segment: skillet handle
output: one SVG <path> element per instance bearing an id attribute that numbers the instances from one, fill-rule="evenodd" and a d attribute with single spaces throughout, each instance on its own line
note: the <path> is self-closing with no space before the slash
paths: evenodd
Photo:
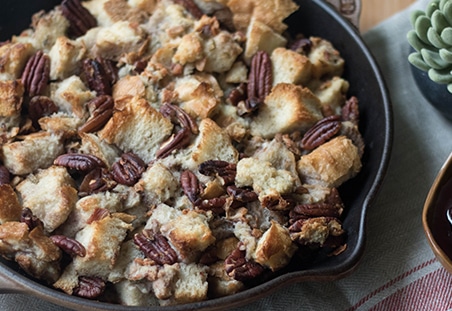
<path id="1" fill-rule="evenodd" d="M 361 9 L 361 0 L 325 0 L 332 5 L 346 18 L 350 21 L 355 28 L 359 31 L 359 24 Z"/>

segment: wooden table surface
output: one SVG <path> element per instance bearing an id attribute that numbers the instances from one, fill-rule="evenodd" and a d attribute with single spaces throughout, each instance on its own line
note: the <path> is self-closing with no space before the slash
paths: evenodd
<path id="1" fill-rule="evenodd" d="M 361 9 L 360 26 L 360 31 L 363 32 L 376 25 L 383 20 L 397 12 L 404 9 L 411 4 L 415 2 L 415 0 L 361 0 L 362 5 Z"/>

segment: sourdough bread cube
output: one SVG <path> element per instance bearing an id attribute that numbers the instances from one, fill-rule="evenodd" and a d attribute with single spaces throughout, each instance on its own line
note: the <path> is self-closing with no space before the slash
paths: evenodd
<path id="1" fill-rule="evenodd" d="M 50 80 L 63 80 L 75 74 L 78 69 L 79 62 L 84 58 L 86 52 L 86 48 L 81 42 L 72 40 L 64 36 L 62 36 L 57 38 L 55 43 L 50 50 L 49 55 L 51 61 L 50 68 Z"/>
<path id="2" fill-rule="evenodd" d="M 208 284 L 207 279 L 207 267 L 193 263 L 187 264 L 181 263 L 180 266 L 179 278 L 175 285 L 174 291 L 174 295 L 171 299 L 177 304 L 190 303 L 205 300 L 207 297 Z"/>
<path id="3" fill-rule="evenodd" d="M 153 204 L 163 203 L 172 198 L 177 194 L 176 192 L 179 188 L 179 181 L 173 175 L 169 169 L 162 164 L 157 162 L 148 168 L 142 175 L 140 180 L 136 183 L 134 187 L 136 191 L 140 192 L 144 197 L 145 202 L 148 204 L 154 203 Z"/>
<path id="4" fill-rule="evenodd" d="M 86 248 L 86 255 L 83 257 L 76 256 L 73 260 L 74 269 L 79 275 L 100 277 L 106 281 L 117 260 L 121 245 L 126 237 L 128 231 L 132 229 L 131 225 L 114 214 L 100 220 L 91 222 L 78 232 L 75 238 Z"/>
<path id="5" fill-rule="evenodd" d="M 145 43 L 146 35 L 140 27 L 136 27 L 133 23 L 126 21 L 118 21 L 110 26 L 102 28 L 98 31 L 93 53 L 104 58 L 118 61 L 121 55 L 139 50 L 141 46 Z"/>
<path id="6" fill-rule="evenodd" d="M 132 152 L 136 154 L 146 163 L 148 163 L 155 158 L 155 153 L 159 148 L 161 143 L 170 136 L 173 128 L 171 121 L 163 116 L 160 112 L 151 107 L 149 103 L 144 99 L 136 97 L 131 98 L 127 98 L 120 102 L 115 102 L 115 111 L 112 117 L 101 131 L 98 132 L 99 137 L 110 144 L 114 144 L 120 148 L 124 152 Z"/>
<path id="7" fill-rule="evenodd" d="M 92 133 L 79 133 L 81 140 L 80 153 L 91 154 L 99 158 L 109 167 L 120 157 L 120 150 L 113 145 L 108 144 L 106 141 L 101 139 L 96 135 Z"/>
<path id="8" fill-rule="evenodd" d="M 333 113 L 340 115 L 341 113 L 341 107 L 344 105 L 349 87 L 349 82 L 337 76 L 336 76 L 331 79 L 320 83 L 320 85 L 316 86 L 313 90 L 314 94 L 318 97 L 323 107 L 331 109 Z"/>
<path id="9" fill-rule="evenodd" d="M 181 215 L 181 211 L 175 208 L 162 203 L 156 206 L 155 208 L 151 210 L 150 216 L 146 224 L 144 229 L 151 230 L 154 232 L 159 232 L 162 225 L 169 222 L 174 220 Z"/>
<path id="10" fill-rule="evenodd" d="M 225 75 L 225 82 L 228 83 L 234 84 L 245 83 L 248 81 L 248 69 L 245 63 L 241 61 L 237 61 L 232 65 L 230 69 Z"/>
<path id="11" fill-rule="evenodd" d="M 19 175 L 25 175 L 33 172 L 40 168 L 46 168 L 53 164 L 55 158 L 64 152 L 64 147 L 61 141 L 61 137 L 47 132 L 37 132 L 25 136 L 23 140 L 4 144 L 1 148 L 1 157 L 3 164 L 12 174 Z"/>
<path id="12" fill-rule="evenodd" d="M 174 90 L 177 95 L 176 101 L 180 104 L 183 109 L 193 117 L 198 117 L 202 119 L 209 118 L 214 113 L 221 102 L 223 92 L 218 83 L 215 77 L 209 74 L 199 73 L 177 79 L 175 85 Z"/>
<path id="13" fill-rule="evenodd" d="M 267 195 L 271 195 L 275 193 L 282 194 L 286 194 L 293 191 L 294 183 L 296 179 L 291 172 L 281 169 L 277 169 L 269 162 L 260 160 L 260 159 L 250 157 L 242 159 L 237 163 L 236 186 L 241 187 L 251 186 L 258 194 L 260 198 Z"/>
<path id="14" fill-rule="evenodd" d="M 266 52 L 270 55 L 272 54 L 273 50 L 279 47 L 284 47 L 287 43 L 287 39 L 280 34 L 276 32 L 271 28 L 257 19 L 256 18 L 252 18 L 246 34 L 247 39 L 244 54 L 244 58 L 245 62 L 249 64 L 252 57 L 255 53 L 262 50 Z"/>
<path id="15" fill-rule="evenodd" d="M 174 63 L 178 63 L 184 65 L 188 63 L 193 63 L 204 58 L 203 41 L 199 32 L 192 32 L 183 36 L 172 59 Z"/>
<path id="16" fill-rule="evenodd" d="M 23 207 L 30 208 L 34 215 L 38 217 L 43 222 L 46 232 L 52 232 L 62 224 L 64 223 L 75 206 L 78 199 L 77 191 L 74 187 L 74 181 L 68 173 L 65 167 L 52 166 L 47 169 L 38 171 L 36 174 L 27 176 L 16 188 L 21 199 Z"/>
<path id="17" fill-rule="evenodd" d="M 120 247 L 120 251 L 117 257 L 115 264 L 108 277 L 108 281 L 113 283 L 117 283 L 124 279 L 125 279 L 125 274 L 128 267 L 136 258 L 140 258 L 143 256 L 141 251 L 135 244 L 132 239 L 131 239 L 124 242 Z"/>
<path id="18" fill-rule="evenodd" d="M 5 44 L 0 47 L 0 62 L 3 66 L 0 66 L 0 80 L 15 80 L 20 78 L 23 70 L 28 60 L 33 54 L 35 50 L 32 44 L 28 43 L 22 43 L 9 43 Z"/>
<path id="19" fill-rule="evenodd" d="M 302 181 L 308 184 L 316 184 L 327 187 L 338 187 L 345 181 L 355 176 L 359 171 L 362 165 L 357 148 L 350 139 L 344 136 L 339 136 L 321 145 L 308 154 L 301 157 L 297 164 L 297 169 Z"/>
<path id="20" fill-rule="evenodd" d="M 214 298 L 222 297 L 234 294 L 244 289 L 245 285 L 241 282 L 236 280 L 228 275 L 227 274 L 224 267 L 224 261 L 220 261 L 209 266 L 209 276 L 208 280 L 209 284 L 209 297 Z"/>
<path id="21" fill-rule="evenodd" d="M 286 266 L 290 261 L 297 248 L 292 242 L 290 235 L 289 230 L 273 220 L 270 228 L 265 232 L 259 240 L 254 254 L 254 258 L 256 262 L 273 271 L 276 271 Z"/>
<path id="22" fill-rule="evenodd" d="M 113 89 L 112 96 L 115 100 L 119 100 L 125 97 L 132 97 L 136 96 L 144 98 L 146 95 L 146 87 L 141 77 L 137 76 L 126 75 L 120 79 L 114 84 Z"/>
<path id="23" fill-rule="evenodd" d="M 55 43 L 59 37 L 65 36 L 66 33 L 69 27 L 69 22 L 63 15 L 61 9 L 56 9 L 48 12 L 42 11 L 35 14 L 32 19 L 32 25 L 34 29 L 34 32 L 32 36 L 34 40 L 32 42 L 37 50 L 42 50 L 48 52 Z"/>
<path id="24" fill-rule="evenodd" d="M 338 236 L 343 235 L 344 231 L 340 222 L 336 219 L 330 219 L 326 217 L 313 217 L 305 220 L 300 231 L 294 232 L 291 233 L 291 239 L 303 245 L 315 245 L 317 244 L 322 246 L 330 236 Z"/>
<path id="25" fill-rule="evenodd" d="M 123 280 L 113 285 L 115 288 L 118 295 L 118 298 L 121 305 L 130 306 L 139 306 L 146 307 L 155 306 L 159 306 L 158 300 L 151 294 L 145 290 L 146 284 L 139 283 L 132 281 L 127 280 Z"/>
<path id="26" fill-rule="evenodd" d="M 0 202 L 2 202 L 2 206 L 0 209 L 0 224 L 10 221 L 19 221 L 21 216 L 22 211 L 22 207 L 20 203 L 16 193 L 10 184 L 2 184 L 0 187 Z"/>
<path id="27" fill-rule="evenodd" d="M 211 119 L 203 119 L 199 125 L 199 134 L 195 141 L 192 149 L 191 158 L 186 165 L 190 168 L 196 169 L 198 165 L 208 160 L 221 160 L 232 163 L 236 163 L 238 160 L 238 152 L 234 147 L 229 136 L 226 131 L 221 128 Z"/>
<path id="28" fill-rule="evenodd" d="M 57 113 L 50 116 L 46 116 L 39 119 L 38 122 L 42 130 L 64 137 L 69 137 L 77 135 L 77 128 L 83 124 L 83 120 L 72 116 L 69 116 L 64 113 Z"/>
<path id="29" fill-rule="evenodd" d="M 63 112 L 70 115 L 73 114 L 77 117 L 81 119 L 88 117 L 88 111 L 85 104 L 87 102 L 95 97 L 95 92 L 89 90 L 83 82 L 79 76 L 74 75 L 60 82 L 56 83 L 51 83 L 51 97 L 55 103 L 58 107 L 60 112 Z"/>
<path id="30" fill-rule="evenodd" d="M 312 44 L 311 50 L 308 56 L 312 64 L 312 78 L 320 78 L 326 76 L 332 77 L 333 76 L 341 76 L 343 72 L 344 68 L 344 61 L 337 50 L 333 46 L 330 42 L 324 39 L 317 37 L 310 37 Z"/>
<path id="31" fill-rule="evenodd" d="M 305 85 L 309 81 L 311 77 L 311 71 L 312 65 L 307 57 L 294 51 L 284 48 L 277 48 L 272 52 L 271 57 L 273 72 L 273 87 L 280 83 L 288 83 Z"/>
<path id="32" fill-rule="evenodd" d="M 272 138 L 279 133 L 283 134 L 295 131 L 305 131 L 323 117 L 321 110 L 321 105 L 319 100 L 309 89 L 291 84 L 284 83 L 280 83 L 273 88 L 271 92 L 266 98 L 263 105 L 260 106 L 256 117 L 254 117 L 251 123 L 250 129 L 253 136 L 260 136 L 264 138 Z"/>
<path id="33" fill-rule="evenodd" d="M 166 236 L 185 262 L 190 262 L 209 246 L 215 242 L 215 238 L 210 229 L 208 222 L 209 218 L 202 214 L 190 210 L 185 213 L 182 213 L 175 218 L 166 223 L 163 223 L 160 229 L 162 233 Z"/>
<path id="34" fill-rule="evenodd" d="M 20 80 L 13 80 L 1 81 L 0 79 L 0 118 L 5 117 L 11 117 L 20 115 L 21 110 L 23 101 L 24 87 Z"/>

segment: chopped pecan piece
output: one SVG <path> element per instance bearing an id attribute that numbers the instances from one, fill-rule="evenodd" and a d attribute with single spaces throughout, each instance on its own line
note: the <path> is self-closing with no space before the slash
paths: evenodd
<path id="1" fill-rule="evenodd" d="M 180 177 L 180 181 L 182 189 L 184 193 L 189 199 L 193 204 L 197 204 L 198 201 L 200 196 L 203 190 L 201 184 L 200 184 L 198 179 L 194 173 L 188 170 L 186 170 L 181 173 Z"/>
<path id="2" fill-rule="evenodd" d="M 98 167 L 92 170 L 86 174 L 81 183 L 79 189 L 79 195 L 84 196 L 88 194 L 103 192 L 113 189 L 117 184 L 113 179 L 112 181 L 111 174 L 106 170 L 108 169 Z"/>
<path id="3" fill-rule="evenodd" d="M 289 48 L 289 49 L 301 54 L 305 54 L 305 55 L 309 54 L 310 51 L 312 47 L 312 43 L 310 39 L 305 37 L 301 35 L 292 42 L 290 43 Z"/>
<path id="4" fill-rule="evenodd" d="M 180 5 L 184 7 L 195 19 L 200 19 L 203 15 L 204 14 L 193 0 L 174 0 L 175 3 Z"/>
<path id="5" fill-rule="evenodd" d="M 91 224 L 92 222 L 99 221 L 110 215 L 110 213 L 108 209 L 102 208 L 96 208 L 87 221 L 87 224 Z"/>
<path id="6" fill-rule="evenodd" d="M 7 184 L 11 183 L 10 182 L 10 173 L 6 167 L 0 164 L 0 185 Z"/>
<path id="7" fill-rule="evenodd" d="M 74 239 L 67 237 L 63 235 L 53 235 L 49 237 L 53 242 L 56 245 L 61 249 L 68 254 L 72 256 L 77 256 L 84 257 L 86 254 L 86 250 L 84 246 L 78 241 Z"/>
<path id="8" fill-rule="evenodd" d="M 177 255 L 174 249 L 170 245 L 167 239 L 163 235 L 159 234 L 154 234 L 148 230 L 143 230 L 142 232 L 134 235 L 134 242 L 144 254 L 148 258 L 152 259 L 158 264 L 162 265 L 166 264 L 171 265 L 177 262 Z"/>
<path id="9" fill-rule="evenodd" d="M 234 183 L 236 175 L 236 164 L 220 160 L 209 160 L 204 162 L 199 165 L 199 172 L 204 175 L 208 176 L 212 176 L 216 174 L 222 178 L 224 182 L 224 185 L 229 185 Z"/>
<path id="10" fill-rule="evenodd" d="M 236 30 L 235 26 L 233 22 L 233 14 L 231 10 L 228 6 L 225 5 L 220 8 L 215 10 L 211 15 L 217 18 L 218 22 L 220 23 L 220 27 L 232 33 L 234 33 Z"/>
<path id="11" fill-rule="evenodd" d="M 99 167 L 104 167 L 106 166 L 104 162 L 96 156 L 88 154 L 70 153 L 58 156 L 54 161 L 54 165 L 63 166 L 74 170 L 83 172 L 87 172 Z"/>
<path id="12" fill-rule="evenodd" d="M 105 281 L 98 277 L 90 276 L 79 276 L 79 282 L 78 286 L 74 289 L 73 294 L 77 296 L 89 299 L 95 299 L 101 295 L 104 292 L 106 285 Z"/>
<path id="13" fill-rule="evenodd" d="M 111 81 L 104 68 L 101 62 L 96 59 L 85 59 L 83 62 L 83 71 L 84 77 L 88 86 L 92 91 L 96 91 L 97 95 L 111 95 L 112 91 L 111 85 Z"/>
<path id="14" fill-rule="evenodd" d="M 29 116 L 32 121 L 33 125 L 36 129 L 40 128 L 38 121 L 41 118 L 52 114 L 58 112 L 58 107 L 50 97 L 44 96 L 35 96 L 30 99 L 28 110 Z"/>
<path id="15" fill-rule="evenodd" d="M 62 0 L 61 6 L 62 14 L 66 17 L 70 24 L 70 29 L 71 33 L 78 37 L 83 35 L 90 29 L 96 26 L 97 22 L 94 16 L 84 7 L 82 5 L 80 0 Z"/>
<path id="16" fill-rule="evenodd" d="M 101 95 L 89 101 L 87 104 L 88 107 L 91 112 L 91 115 L 87 122 L 79 128 L 79 132 L 86 132 L 86 133 L 98 131 L 106 124 L 113 114 L 114 102 L 113 98 L 108 95 Z"/>
<path id="17" fill-rule="evenodd" d="M 164 158 L 171 154 L 172 152 L 176 150 L 181 149 L 189 145 L 191 138 L 191 134 L 190 130 L 186 128 L 182 128 L 166 142 L 164 143 L 156 153 L 156 157 L 159 159 Z"/>
<path id="18" fill-rule="evenodd" d="M 37 95 L 42 95 L 48 83 L 50 75 L 50 58 L 43 51 L 39 50 L 29 59 L 23 71 L 21 79 L 25 89 L 30 97 L 33 97 Z"/>
<path id="19" fill-rule="evenodd" d="M 248 98 L 245 103 L 245 107 L 251 112 L 256 110 L 264 101 L 266 97 L 270 92 L 272 87 L 273 77 L 272 69 L 272 65 L 270 57 L 268 53 L 264 51 L 259 51 L 252 57 L 250 70 L 248 80 L 247 90 L 247 94 Z"/>
<path id="20" fill-rule="evenodd" d="M 227 193 L 233 197 L 233 199 L 242 202 L 246 203 L 251 202 L 258 200 L 258 196 L 256 192 L 255 192 L 251 189 L 243 188 L 239 188 L 233 185 L 227 187 Z"/>
<path id="21" fill-rule="evenodd" d="M 231 105 L 236 106 L 241 102 L 246 100 L 247 96 L 247 85 L 244 83 L 240 83 L 237 87 L 232 90 L 228 96 L 227 100 L 228 100 Z"/>
<path id="22" fill-rule="evenodd" d="M 328 117 L 324 118 L 312 126 L 304 135 L 301 141 L 303 148 L 307 150 L 311 150 L 321 145 L 330 139 L 340 131 L 341 127 L 340 116 L 335 115 Z"/>
<path id="23" fill-rule="evenodd" d="M 246 250 L 241 250 L 239 245 L 225 260 L 225 270 L 228 275 L 233 278 L 239 281 L 246 281 L 251 280 L 255 278 L 264 272 L 264 267 L 257 263 L 253 261 L 246 259 Z"/>
<path id="24" fill-rule="evenodd" d="M 33 213 L 30 208 L 24 208 L 22 211 L 20 219 L 20 222 L 26 223 L 30 231 L 37 227 L 43 227 L 43 224 L 41 220 L 36 216 Z"/>
<path id="25" fill-rule="evenodd" d="M 160 112 L 161 112 L 163 116 L 170 119 L 173 123 L 177 123 L 181 125 L 183 127 L 189 129 L 193 134 L 197 134 L 199 132 L 198 127 L 196 123 L 183 109 L 178 106 L 166 103 L 160 107 Z"/>
<path id="26" fill-rule="evenodd" d="M 128 153 L 123 153 L 120 160 L 114 163 L 112 167 L 111 174 L 114 180 L 119 183 L 124 185 L 131 186 L 135 184 L 140 178 L 146 167 L 146 165 L 144 161 L 136 155 L 130 152 Z"/>
<path id="27" fill-rule="evenodd" d="M 347 100 L 342 109 L 342 119 L 345 121 L 350 121 L 356 125 L 359 123 L 359 110 L 358 99 L 354 96 L 351 97 L 351 98 Z"/>
<path id="28" fill-rule="evenodd" d="M 293 208 L 293 212 L 296 214 L 307 217 L 318 217 L 322 216 L 329 217 L 339 217 L 340 215 L 340 210 L 337 209 L 333 204 L 329 203 L 321 202 L 323 203 L 317 203 L 303 204 L 297 205 Z"/>

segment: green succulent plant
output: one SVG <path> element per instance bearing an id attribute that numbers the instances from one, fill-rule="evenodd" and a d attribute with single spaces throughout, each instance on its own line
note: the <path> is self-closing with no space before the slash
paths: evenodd
<path id="1" fill-rule="evenodd" d="M 431 0 L 425 10 L 416 10 L 411 13 L 410 19 L 413 29 L 408 32 L 407 37 L 408 41 L 415 51 L 409 55 L 408 59 L 411 64 L 423 71 L 427 72 L 430 79 L 435 82 L 441 84 L 446 84 L 449 92 L 452 93 L 452 0 Z"/>

